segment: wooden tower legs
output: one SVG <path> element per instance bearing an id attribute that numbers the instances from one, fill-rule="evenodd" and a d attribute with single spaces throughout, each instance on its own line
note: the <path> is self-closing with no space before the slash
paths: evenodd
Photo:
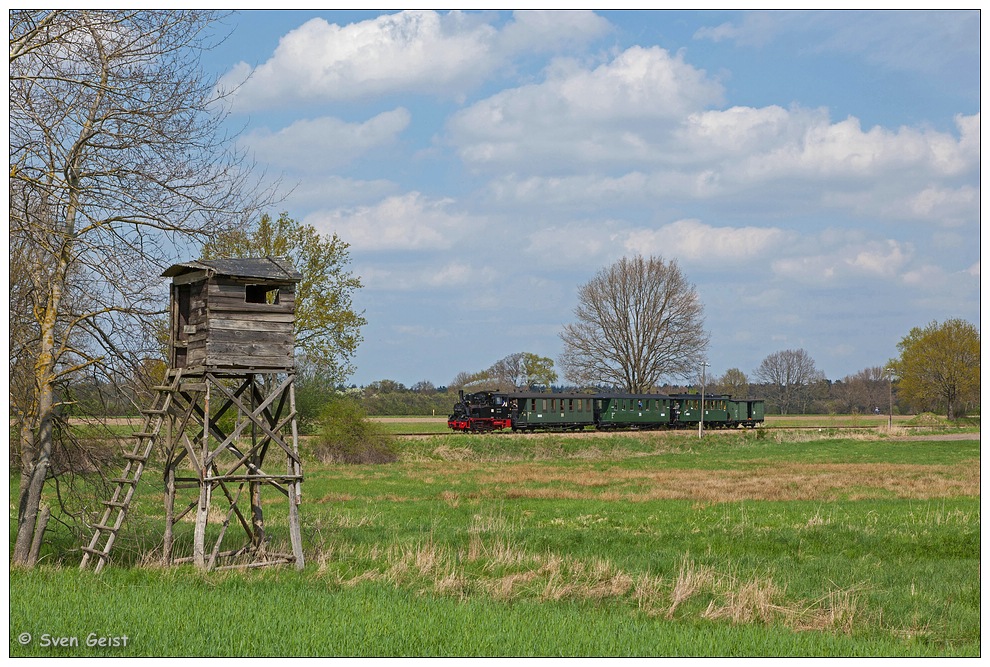
<path id="1" fill-rule="evenodd" d="M 293 562 L 298 570 L 304 567 L 299 512 L 301 497 L 302 469 L 299 455 L 293 373 L 239 373 L 207 371 L 195 376 L 186 375 L 173 399 L 172 421 L 165 470 L 165 513 L 164 560 L 168 563 L 192 562 L 202 569 L 224 569 L 234 567 L 253 567 Z M 270 548 L 264 513 L 266 491 L 275 490 L 289 505 L 285 515 L 292 553 L 279 552 Z M 192 556 L 175 557 L 176 525 L 183 521 L 194 521 Z M 223 548 L 232 543 L 238 524 L 247 538 L 238 546 Z M 283 473 L 274 469 L 282 457 L 286 462 Z"/>

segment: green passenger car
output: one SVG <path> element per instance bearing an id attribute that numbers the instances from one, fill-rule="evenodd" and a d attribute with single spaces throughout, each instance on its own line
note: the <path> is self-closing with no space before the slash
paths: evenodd
<path id="1" fill-rule="evenodd" d="M 594 397 L 588 394 L 528 393 L 512 393 L 510 397 L 510 413 L 512 417 L 512 427 L 514 431 L 537 430 L 581 430 L 588 426 L 594 426 Z"/>
<path id="2" fill-rule="evenodd" d="M 702 402 L 700 394 L 682 394 L 670 396 L 672 417 L 671 418 L 672 426 L 679 427 L 697 426 L 701 415 Z M 706 394 L 704 401 L 704 425 L 716 428 L 725 427 L 729 419 L 729 396 L 721 395 Z"/>
<path id="3" fill-rule="evenodd" d="M 670 398 L 662 395 L 617 395 L 615 396 L 600 396 L 596 398 L 596 408 L 598 415 L 598 428 L 603 430 L 614 429 L 654 429 L 669 426 L 670 420 Z"/>
<path id="4" fill-rule="evenodd" d="M 752 428 L 764 422 L 765 412 L 764 401 L 761 399 L 731 399 L 728 401 L 729 417 L 729 421 L 728 426 L 733 427 L 744 426 L 742 427 Z"/>

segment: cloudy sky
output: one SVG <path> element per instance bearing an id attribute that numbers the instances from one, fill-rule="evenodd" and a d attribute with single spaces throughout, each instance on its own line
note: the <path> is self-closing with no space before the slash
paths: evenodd
<path id="1" fill-rule="evenodd" d="M 278 209 L 350 243 L 352 271 L 364 282 L 354 301 L 368 321 L 351 380 L 359 386 L 385 377 L 410 385 L 423 380 L 446 386 L 459 371 L 476 371 L 515 351 L 559 358 L 562 325 L 572 322 L 578 287 L 622 256 L 657 255 L 676 261 L 700 294 L 711 339 L 709 372 L 718 375 L 735 366 L 749 375 L 772 351 L 804 348 L 831 380 L 896 357 L 896 343 L 913 327 L 957 316 L 979 324 L 980 22 L 977 12 L 739 12 L 735 11 L 507 12 L 248 11 L 228 19 L 231 35 L 205 62 L 236 90 L 230 106 L 241 143 L 261 166 L 294 188 Z"/>

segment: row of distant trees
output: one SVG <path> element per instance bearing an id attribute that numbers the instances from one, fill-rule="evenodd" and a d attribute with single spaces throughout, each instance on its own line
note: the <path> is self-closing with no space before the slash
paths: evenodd
<path id="1" fill-rule="evenodd" d="M 901 355 L 882 366 L 873 366 L 836 380 L 827 379 L 806 349 L 782 350 L 769 354 L 750 375 L 736 367 L 707 379 L 706 392 L 767 400 L 768 412 L 782 414 L 848 414 L 892 411 L 896 414 L 934 412 L 956 417 L 979 409 L 979 334 L 973 326 L 958 319 L 914 329 L 898 345 Z M 386 378 L 361 387 L 331 386 L 303 370 L 297 382 L 301 419 L 341 393 L 357 398 L 369 415 L 443 415 L 449 412 L 460 390 L 467 392 L 522 389 L 538 391 L 628 391 L 627 387 L 613 384 L 575 385 L 559 383 L 553 360 L 528 352 L 510 354 L 482 371 L 460 371 L 447 386 L 436 386 L 426 379 L 409 386 Z M 701 377 L 694 377 L 685 382 L 666 382 L 642 390 L 667 394 L 700 392 Z"/>
<path id="2" fill-rule="evenodd" d="M 828 380 L 805 349 L 777 351 L 767 356 L 750 375 L 735 367 L 707 379 L 705 392 L 764 399 L 771 414 L 848 414 L 892 411 L 896 414 L 928 411 L 948 414 L 951 399 L 953 416 L 960 416 L 979 408 L 978 384 L 963 382 L 920 390 L 918 377 L 929 373 L 918 368 L 910 353 L 883 366 L 874 366 L 836 380 Z M 447 386 L 437 386 L 426 379 L 409 386 L 391 379 L 382 379 L 361 387 L 340 385 L 335 375 L 323 373 L 314 363 L 301 363 L 297 380 L 297 404 L 301 429 L 314 430 L 319 415 L 329 402 L 343 395 L 358 400 L 368 415 L 447 415 L 459 392 L 523 389 L 539 391 L 623 391 L 623 387 L 577 387 L 558 384 L 552 359 L 531 353 L 513 353 L 480 371 L 458 373 Z M 136 398 L 128 388 L 128 383 L 83 381 L 69 386 L 74 412 L 84 415 L 135 415 Z M 914 330 L 901 345 L 907 352 L 915 343 L 931 348 L 931 341 L 924 341 L 923 331 L 943 336 L 947 327 L 954 338 L 965 339 L 975 334 L 957 321 Z M 689 383 L 666 383 L 648 390 L 668 394 L 700 391 L 700 377 Z M 949 377 L 950 364 L 939 362 L 940 378 Z M 969 375 L 978 383 L 978 368 L 970 368 Z"/>

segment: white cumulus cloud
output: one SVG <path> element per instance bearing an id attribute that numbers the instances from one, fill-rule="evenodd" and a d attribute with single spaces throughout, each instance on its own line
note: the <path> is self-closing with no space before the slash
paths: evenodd
<path id="1" fill-rule="evenodd" d="M 722 87 L 705 73 L 659 47 L 636 47 L 625 50 L 609 62 L 590 69 L 573 61 L 559 59 L 548 68 L 545 81 L 502 91 L 454 115 L 448 123 L 448 137 L 466 162 L 476 165 L 510 166 L 536 162 L 560 167 L 576 161 L 582 164 L 608 162 L 634 163 L 640 161 L 657 162 L 656 145 L 668 140 L 671 130 L 688 113 L 721 101 Z"/>
<path id="2" fill-rule="evenodd" d="M 865 232 L 831 229 L 815 235 L 792 238 L 792 243 L 781 249 L 781 256 L 771 263 L 771 268 L 778 279 L 793 283 L 832 287 L 853 286 L 865 280 L 903 281 L 905 273 L 911 273 L 916 254 L 914 245 L 909 242 L 891 239 L 870 239 Z"/>
<path id="3" fill-rule="evenodd" d="M 414 10 L 383 15 L 371 20 L 341 26 L 316 17 L 282 37 L 271 59 L 253 69 L 241 62 L 220 83 L 229 90 L 242 83 L 232 95 L 232 109 L 239 111 L 270 107 L 284 107 L 294 103 L 333 100 L 352 100 L 403 92 L 457 99 L 521 53 L 560 48 L 572 48 L 605 33 L 608 23 L 590 12 L 543 13 L 519 12 L 502 29 L 491 24 L 497 15 Z"/>
<path id="4" fill-rule="evenodd" d="M 643 254 L 658 254 L 668 257 L 712 264 L 748 260 L 765 255 L 788 239 L 790 235 L 781 229 L 770 227 L 715 227 L 694 219 L 677 221 L 654 230 L 636 229 L 628 232 L 624 245 L 628 251 Z"/>
<path id="5" fill-rule="evenodd" d="M 910 258 L 913 252 L 909 244 L 905 244 L 894 240 L 886 240 L 888 241 L 871 243 L 855 252 L 854 256 L 846 260 L 847 265 L 866 274 L 888 277 L 896 275 Z"/>

